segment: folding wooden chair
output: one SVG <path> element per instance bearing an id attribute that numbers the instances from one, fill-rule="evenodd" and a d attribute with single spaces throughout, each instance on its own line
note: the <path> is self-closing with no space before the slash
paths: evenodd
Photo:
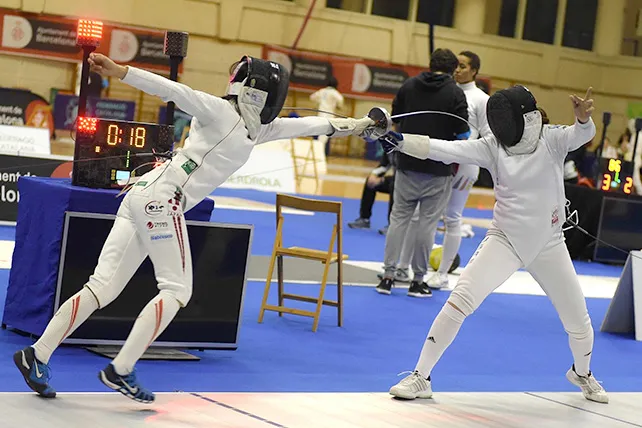
<path id="1" fill-rule="evenodd" d="M 342 300 L 343 294 L 342 271 L 342 262 L 349 257 L 342 252 L 342 206 L 341 202 L 324 201 L 277 194 L 276 200 L 277 222 L 277 230 L 258 322 L 262 323 L 265 310 L 279 312 L 279 317 L 286 313 L 314 318 L 312 331 L 316 332 L 318 326 L 321 309 L 323 305 L 337 307 L 338 327 L 342 326 Z M 324 212 L 336 214 L 336 222 L 331 233 L 329 246 L 327 250 L 321 250 L 298 247 L 283 247 L 283 228 L 284 218 L 282 214 L 282 206 L 310 212 Z M 284 293 L 283 288 L 283 256 L 318 261 L 325 265 L 318 297 L 313 297 Z M 330 265 L 337 262 L 337 301 L 324 300 L 324 296 Z M 275 263 L 277 263 L 278 295 L 278 306 L 267 304 Z M 285 299 L 307 302 L 316 304 L 316 311 L 308 311 L 284 306 Z M 337 249 L 334 253 L 335 240 Z"/>

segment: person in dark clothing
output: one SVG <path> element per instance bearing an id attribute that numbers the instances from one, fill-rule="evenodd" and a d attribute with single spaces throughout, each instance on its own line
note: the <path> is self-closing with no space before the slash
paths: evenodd
<path id="1" fill-rule="evenodd" d="M 386 237 L 384 260 L 385 273 L 375 291 L 390 295 L 404 238 L 415 210 L 419 209 L 419 224 L 414 253 L 411 264 L 414 276 L 407 295 L 414 297 L 430 297 L 432 293 L 423 279 L 428 269 L 430 252 L 433 246 L 435 233 L 439 220 L 443 214 L 450 196 L 455 166 L 427 159 L 423 160 L 398 152 L 396 156 L 396 167 L 394 189 L 394 202 L 390 218 L 390 223 Z M 403 133 L 425 135 L 444 140 L 467 139 L 469 135 L 467 100 L 462 89 L 458 87 L 453 75 L 459 63 L 457 56 L 449 49 L 437 49 L 431 55 L 430 70 L 407 80 L 398 91 L 392 105 L 392 115 L 428 110 L 445 112 L 458 116 L 464 120 L 444 115 L 437 114 L 410 116 L 399 119 L 395 124 L 396 129 Z"/>
<path id="2" fill-rule="evenodd" d="M 370 228 L 370 219 L 377 192 L 385 193 L 390 195 L 388 214 L 388 221 L 392 210 L 393 200 L 394 171 L 388 155 L 384 152 L 379 165 L 373 170 L 367 178 L 364 186 L 360 206 L 360 214 L 358 218 L 352 222 L 348 223 L 349 227 L 355 229 L 365 229 Z"/>

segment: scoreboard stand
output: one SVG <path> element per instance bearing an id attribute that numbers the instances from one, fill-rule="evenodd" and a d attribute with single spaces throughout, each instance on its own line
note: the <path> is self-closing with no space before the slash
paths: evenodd
<path id="1" fill-rule="evenodd" d="M 168 103 L 168 112 L 165 124 L 110 120 L 86 116 L 87 89 L 89 76 L 89 56 L 101 43 L 103 23 L 97 21 L 79 20 L 76 43 L 83 48 L 83 58 L 80 91 L 72 176 L 72 185 L 91 188 L 119 189 L 134 182 L 141 176 L 151 170 L 166 158 L 171 156 L 174 144 L 174 132 L 173 121 L 174 103 Z M 164 52 L 170 59 L 170 78 L 176 82 L 179 66 L 187 51 L 188 34 L 183 32 L 166 32 Z"/>

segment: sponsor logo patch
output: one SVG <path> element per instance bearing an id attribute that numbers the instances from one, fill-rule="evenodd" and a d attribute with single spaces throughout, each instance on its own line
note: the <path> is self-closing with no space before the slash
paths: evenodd
<path id="1" fill-rule="evenodd" d="M 173 234 L 169 233 L 165 234 L 155 235 L 151 236 L 151 240 L 154 241 L 169 239 L 173 238 Z"/>
<path id="2" fill-rule="evenodd" d="M 163 213 L 165 206 L 159 201 L 151 201 L 146 204 L 145 208 L 145 212 L 148 216 L 152 216 L 153 217 L 161 215 Z"/>
<path id="3" fill-rule="evenodd" d="M 147 223 L 147 227 L 149 230 L 166 229 L 169 227 L 169 223 L 167 222 L 154 222 L 150 221 L 148 222 Z"/>

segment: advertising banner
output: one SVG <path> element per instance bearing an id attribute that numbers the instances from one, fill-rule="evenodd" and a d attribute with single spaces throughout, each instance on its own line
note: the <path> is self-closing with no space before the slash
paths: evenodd
<path id="1" fill-rule="evenodd" d="M 71 158 L 54 156 L 34 156 L 34 157 L 15 154 L 10 154 L 0 153 L 0 222 L 15 222 L 17 218 L 18 208 L 18 204 L 20 197 L 18 190 L 18 180 L 20 176 L 38 176 L 64 178 L 70 178 L 72 167 Z"/>
<path id="2" fill-rule="evenodd" d="M 46 129 L 49 135 L 53 135 L 54 127 L 54 123 L 50 105 L 45 99 L 34 93 L 26 90 L 6 88 L 0 88 L 0 125 L 19 126 L 23 126 Z"/>
<path id="3" fill-rule="evenodd" d="M 382 62 L 295 51 L 283 47 L 263 45 L 263 58 L 280 63 L 288 69 L 291 75 L 290 86 L 293 89 L 313 91 L 326 86 L 329 77 L 333 75 L 338 80 L 338 91 L 349 97 L 364 99 L 382 99 L 391 100 L 406 80 L 423 72 L 427 68 L 415 66 L 398 65 Z M 480 76 L 478 80 L 490 91 L 490 79 Z"/>
<path id="4" fill-rule="evenodd" d="M 89 97 L 87 104 L 87 115 L 92 117 L 128 121 L 134 121 L 136 102 L 110 99 L 105 99 Z M 78 107 L 78 97 L 74 95 L 62 94 L 57 94 L 54 103 L 54 119 L 55 129 L 60 130 L 73 130 L 77 115 Z"/>
<path id="5" fill-rule="evenodd" d="M 82 49 L 76 45 L 76 37 L 77 19 L 40 14 L 32 14 L 0 8 L 0 52 L 78 62 L 82 61 Z M 141 68 L 169 73 L 169 57 L 163 54 L 164 38 L 164 31 L 137 28 L 120 25 L 115 25 L 105 22 L 103 28 L 103 35 L 100 46 L 95 51 L 112 57 L 116 62 L 123 62 Z M 179 72 L 183 71 L 181 65 Z"/>

